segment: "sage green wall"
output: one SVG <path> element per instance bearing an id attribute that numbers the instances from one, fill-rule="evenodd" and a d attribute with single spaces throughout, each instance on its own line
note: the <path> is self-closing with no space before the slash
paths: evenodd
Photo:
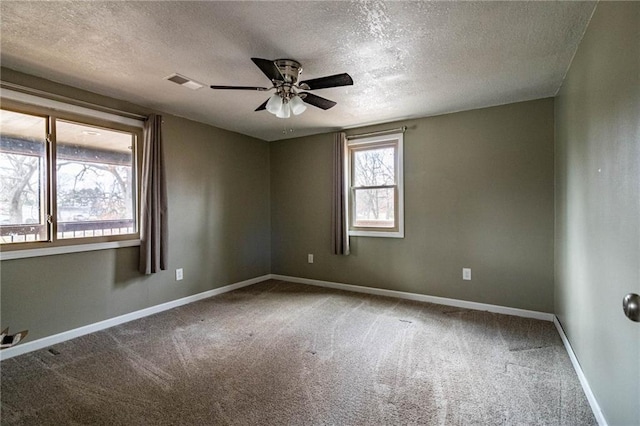
<path id="1" fill-rule="evenodd" d="M 336 256 L 331 253 L 331 187 L 333 134 L 325 134 L 270 143 L 271 165 L 272 273 L 403 291 L 548 312 L 553 312 L 553 99 L 546 99 L 351 130 L 351 134 L 408 125 L 405 135 L 405 239 L 351 237 L 352 255 Z M 472 267 L 472 281 L 462 281 L 462 267 Z M 309 252 L 316 256 L 313 264 L 306 263 Z"/>
<path id="2" fill-rule="evenodd" d="M 29 341 L 229 284 L 270 273 L 269 147 L 266 142 L 173 116 L 164 114 L 163 132 L 166 162 L 169 204 L 169 269 L 149 277 L 137 273 L 138 247 L 2 261 L 0 265 L 1 293 L 0 321 L 3 327 L 10 326 L 12 330 L 30 329 Z M 72 97 L 136 112 L 145 112 L 142 108 L 3 69 L 1 79 Z M 184 281 L 175 281 L 175 270 L 178 266 L 184 268 Z"/>
<path id="3" fill-rule="evenodd" d="M 640 2 L 599 2 L 556 101 L 556 269 L 555 310 L 609 425 L 631 425 L 640 423 L 640 324 L 629 321 L 623 314 L 621 301 L 624 295 L 630 292 L 640 293 Z"/>

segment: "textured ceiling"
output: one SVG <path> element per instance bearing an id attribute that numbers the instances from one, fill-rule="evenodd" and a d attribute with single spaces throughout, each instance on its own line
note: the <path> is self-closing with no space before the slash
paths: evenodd
<path id="1" fill-rule="evenodd" d="M 293 137 L 376 123 L 433 115 L 552 96 L 556 94 L 595 6 L 595 2 L 394 2 L 372 1 L 350 2 L 244 2 L 130 1 L 1 2 L 1 62 L 2 66 L 267 140 Z M 302 63 L 304 80 L 347 71 L 354 78 L 354 86 L 313 91 L 339 104 L 326 112 L 310 106 L 303 115 L 281 120 L 265 111 L 253 112 L 270 95 L 264 92 L 214 91 L 207 87 L 193 91 L 163 79 L 176 71 L 206 85 L 269 86 L 269 82 L 249 58 L 292 58 Z"/>

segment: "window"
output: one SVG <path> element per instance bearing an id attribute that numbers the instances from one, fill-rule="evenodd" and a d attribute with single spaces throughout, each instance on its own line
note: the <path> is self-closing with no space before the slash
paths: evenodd
<path id="1" fill-rule="evenodd" d="M 55 243 L 61 244 L 112 241 L 138 238 L 138 189 L 137 170 L 138 161 L 137 148 L 141 133 L 140 129 L 118 123 L 4 101 L 0 112 L 0 242 L 4 247 L 45 247 Z"/>
<path id="2" fill-rule="evenodd" d="M 347 174 L 349 206 L 349 235 L 356 236 L 389 237 L 404 238 L 403 209 L 403 133 L 388 135 L 351 140 L 347 142 L 348 158 Z"/>

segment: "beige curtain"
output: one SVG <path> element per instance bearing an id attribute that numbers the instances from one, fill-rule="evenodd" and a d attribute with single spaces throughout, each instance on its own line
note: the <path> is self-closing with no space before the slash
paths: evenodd
<path id="1" fill-rule="evenodd" d="M 345 179 L 346 134 L 343 132 L 337 132 L 334 138 L 333 173 L 332 221 L 332 235 L 333 253 L 339 255 L 349 255 L 350 251 L 349 245 L 348 226 Z"/>
<path id="2" fill-rule="evenodd" d="M 168 239 L 167 197 L 162 140 L 162 115 L 151 114 L 145 122 L 144 129 L 143 159 L 141 181 L 141 211 L 140 230 L 141 234 L 140 257 L 140 272 L 147 275 L 167 269 L 168 261 L 167 257 L 168 249 L 167 243 Z"/>

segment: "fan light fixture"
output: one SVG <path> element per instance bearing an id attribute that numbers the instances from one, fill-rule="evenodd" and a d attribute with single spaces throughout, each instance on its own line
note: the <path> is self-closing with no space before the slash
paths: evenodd
<path id="1" fill-rule="evenodd" d="M 289 104 L 291 109 L 291 111 L 294 115 L 298 115 L 304 112 L 307 108 L 306 106 L 300 97 L 300 96 L 296 95 L 289 100 Z"/>
<path id="2" fill-rule="evenodd" d="M 265 107 L 267 111 L 279 118 L 290 118 L 291 114 L 296 115 L 302 114 L 307 108 L 300 96 L 294 93 L 290 92 L 288 97 L 283 90 L 280 92 L 276 93 L 269 98 Z"/>

